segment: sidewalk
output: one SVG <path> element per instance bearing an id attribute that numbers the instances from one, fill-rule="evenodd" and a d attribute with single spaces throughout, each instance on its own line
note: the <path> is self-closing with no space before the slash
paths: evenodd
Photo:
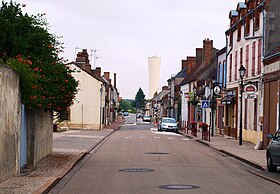
<path id="1" fill-rule="evenodd" d="M 19 176 L 8 179 L 0 183 L 0 194 L 16 194 L 47 193 L 49 189 L 68 173 L 67 172 L 71 170 L 75 164 L 79 162 L 86 154 L 97 146 L 102 142 L 111 134 L 121 126 L 122 122 L 115 122 L 110 125 L 105 127 L 105 129 L 99 131 L 91 130 L 71 130 L 63 132 L 53 132 L 53 153 L 40 161 L 33 170 L 26 170 Z"/>
<path id="2" fill-rule="evenodd" d="M 254 149 L 255 146 L 256 145 L 248 142 L 242 142 L 242 146 L 239 146 L 238 141 L 238 140 L 233 138 L 216 134 L 214 137 L 210 136 L 210 143 L 207 138 L 207 140 L 202 140 L 202 134 L 201 132 L 197 132 L 197 137 L 195 137 L 191 135 L 191 131 L 189 130 L 188 134 L 184 131 L 180 131 L 180 133 L 208 146 L 214 149 L 227 154 L 250 165 L 262 170 L 266 170 L 266 150 L 258 150 Z"/>

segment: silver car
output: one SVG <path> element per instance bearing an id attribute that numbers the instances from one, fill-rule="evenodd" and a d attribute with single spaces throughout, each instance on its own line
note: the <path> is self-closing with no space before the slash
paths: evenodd
<path id="1" fill-rule="evenodd" d="M 268 134 L 267 137 L 270 138 L 271 138 L 271 140 L 267 148 L 266 152 L 267 164 L 267 168 L 269 172 L 275 172 L 277 170 L 277 166 L 280 166 L 280 129 L 274 134 L 276 135 Z"/>
<path id="2" fill-rule="evenodd" d="M 169 131 L 178 132 L 178 124 L 174 118 L 166 117 L 162 117 L 164 118 L 161 118 L 158 124 L 158 131 Z"/>

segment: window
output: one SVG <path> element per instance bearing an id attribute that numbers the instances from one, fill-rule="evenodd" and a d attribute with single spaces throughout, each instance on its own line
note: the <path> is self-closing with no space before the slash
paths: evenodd
<path id="1" fill-rule="evenodd" d="M 258 41 L 258 69 L 257 70 L 259 75 L 261 72 L 261 62 L 262 48 L 262 41 L 260 38 Z"/>
<path id="2" fill-rule="evenodd" d="M 245 104 L 243 105 L 245 105 L 244 120 L 244 128 L 247 129 L 248 129 L 248 100 L 249 99 L 245 98 Z"/>
<path id="3" fill-rule="evenodd" d="M 235 67 L 234 80 L 237 80 L 237 66 L 238 62 L 237 59 L 238 51 L 235 51 Z"/>
<path id="4" fill-rule="evenodd" d="M 260 23 L 260 12 L 257 8 L 255 11 L 255 26 L 254 24 L 255 28 L 255 32 L 256 31 L 259 29 Z"/>
<path id="5" fill-rule="evenodd" d="M 230 64 L 229 69 L 229 82 L 233 81 L 232 80 L 232 54 L 230 54 L 229 61 L 230 59 L 230 63 L 229 66 Z"/>
<path id="6" fill-rule="evenodd" d="M 240 41 L 241 39 L 241 22 L 238 23 L 237 32 L 237 41 Z"/>
<path id="7" fill-rule="evenodd" d="M 249 65 L 249 45 L 250 44 L 246 45 L 246 49 L 245 54 L 246 55 L 245 58 L 245 67 L 246 69 L 245 76 L 248 77 Z"/>
<path id="8" fill-rule="evenodd" d="M 245 36 L 248 36 L 250 33 L 250 18 L 248 15 L 246 18 L 246 26 L 245 24 L 246 28 L 246 32 Z"/>
<path id="9" fill-rule="evenodd" d="M 255 54 L 256 54 L 255 50 L 256 46 L 255 47 L 256 43 L 255 40 L 252 44 L 252 68 L 251 72 L 252 76 L 255 76 Z"/>
<path id="10" fill-rule="evenodd" d="M 227 73 L 226 70 L 227 72 L 226 65 L 226 61 L 224 61 L 223 64 L 223 72 L 224 70 L 223 75 L 222 81 L 223 85 L 221 86 L 226 87 L 226 77 Z"/>
<path id="11" fill-rule="evenodd" d="M 257 120 L 258 106 L 258 101 L 256 97 L 254 100 L 254 130 L 257 131 L 257 127 L 258 125 Z"/>

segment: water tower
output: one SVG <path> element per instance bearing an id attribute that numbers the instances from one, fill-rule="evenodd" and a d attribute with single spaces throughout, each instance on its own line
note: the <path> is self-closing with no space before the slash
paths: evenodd
<path id="1" fill-rule="evenodd" d="M 153 98 L 153 95 L 158 91 L 159 87 L 160 76 L 160 72 L 161 58 L 156 56 L 152 56 L 154 57 L 148 57 L 148 62 L 149 80 L 149 99 Z"/>

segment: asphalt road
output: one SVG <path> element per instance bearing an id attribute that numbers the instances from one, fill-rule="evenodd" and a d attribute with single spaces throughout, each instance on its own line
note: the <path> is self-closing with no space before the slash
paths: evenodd
<path id="1" fill-rule="evenodd" d="M 255 169 L 201 144 L 178 134 L 162 132 L 158 132 L 154 129 L 150 130 L 153 126 L 148 123 L 144 123 L 140 120 L 135 123 L 135 117 L 131 116 L 126 119 L 126 123 L 100 146 L 80 162 L 50 193 L 63 193 L 67 194 L 76 193 L 120 194 L 157 193 L 228 193 L 279 193 L 279 185 L 264 179 L 249 172 Z"/>

